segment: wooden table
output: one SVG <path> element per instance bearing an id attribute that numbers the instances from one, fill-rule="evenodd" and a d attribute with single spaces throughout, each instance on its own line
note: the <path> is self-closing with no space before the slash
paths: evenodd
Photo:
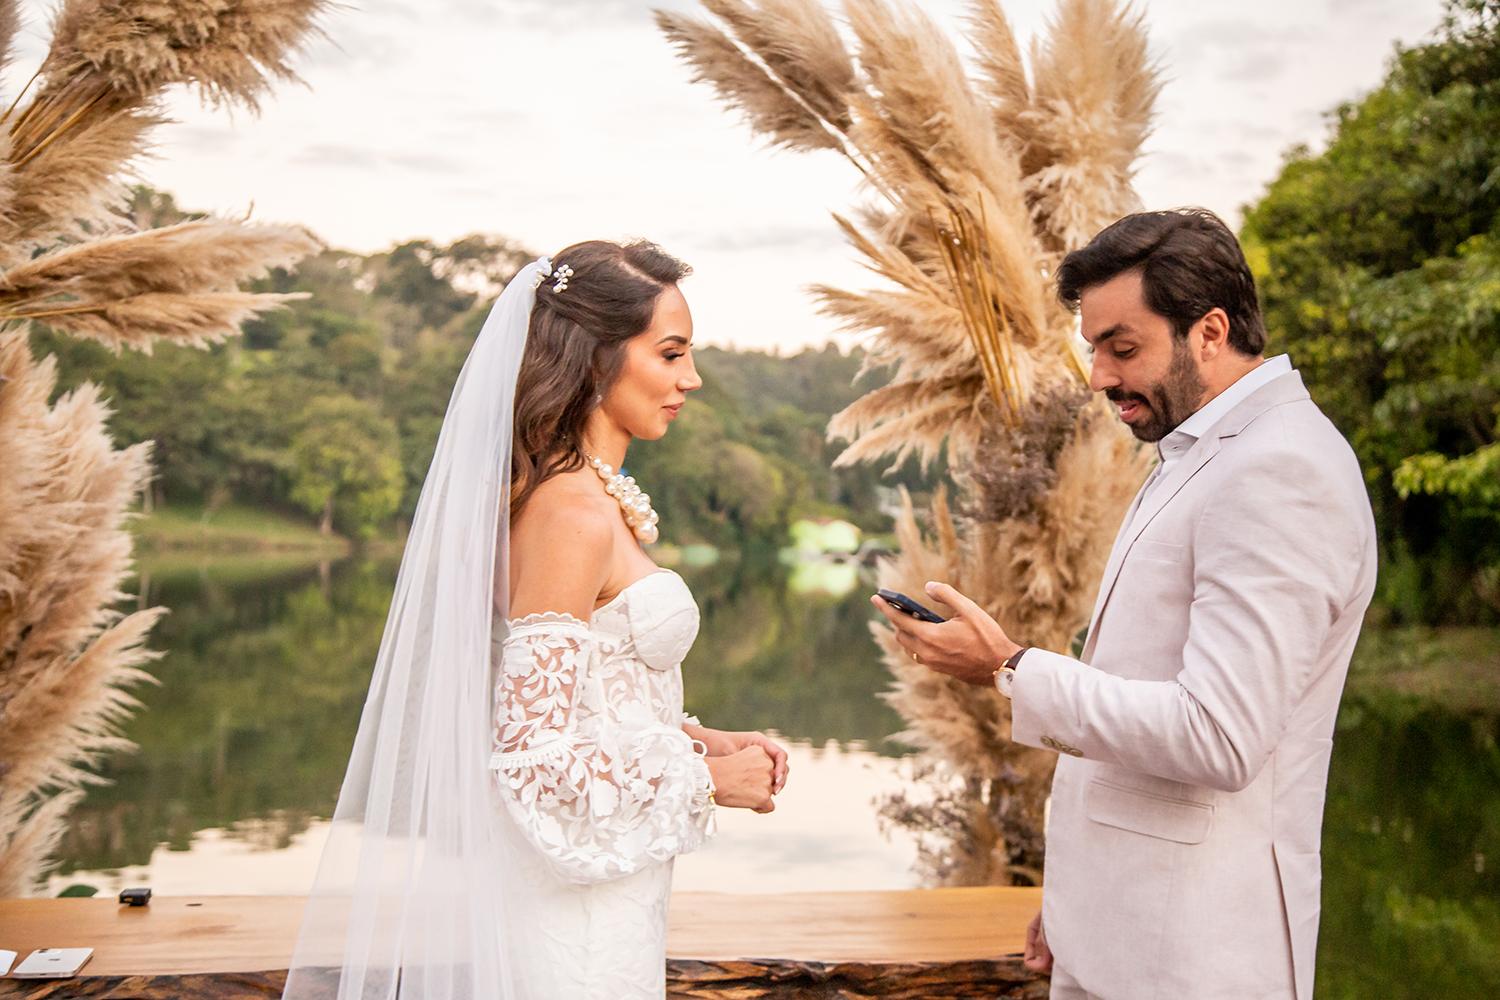
<path id="1" fill-rule="evenodd" d="M 676 893 L 672 899 L 667 947 L 675 997 L 797 996 L 786 990 L 798 976 L 823 983 L 816 996 L 978 996 L 938 989 L 951 977 L 999 976 L 1019 989 L 1031 980 L 1011 957 L 1023 949 L 1025 926 L 1041 904 L 1039 888 L 974 888 L 905 891 L 750 895 Z M 110 898 L 0 900 L 0 946 L 24 956 L 39 947 L 93 947 L 94 957 L 78 979 L 51 983 L 0 979 L 0 997 L 266 996 L 277 992 L 291 958 L 305 901 L 303 897 L 216 896 L 154 898 L 147 908 L 122 907 Z M 927 982 L 917 993 L 875 987 L 887 980 L 915 983 L 914 976 Z M 990 991 L 985 996 L 1046 995 Z M 759 990 L 755 982 L 781 982 Z M 233 991 L 257 984 L 251 993 Z"/>
<path id="2" fill-rule="evenodd" d="M 680 892 L 672 897 L 667 948 L 669 957 L 689 959 L 781 958 L 805 961 L 885 963 L 958 961 L 997 958 L 1023 951 L 1026 925 L 1040 908 L 1041 889 L 992 887 L 900 891 L 749 895 Z"/>

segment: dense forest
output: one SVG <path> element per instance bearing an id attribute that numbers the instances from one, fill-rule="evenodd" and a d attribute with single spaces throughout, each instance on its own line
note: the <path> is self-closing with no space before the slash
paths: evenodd
<path id="1" fill-rule="evenodd" d="M 1331 116 L 1328 147 L 1319 155 L 1295 148 L 1263 199 L 1247 211 L 1242 236 L 1262 290 L 1273 351 L 1289 351 L 1313 397 L 1353 444 L 1365 471 L 1380 533 L 1383 566 L 1376 606 L 1402 623 L 1491 623 L 1500 618 L 1500 0 L 1453 0 L 1444 23 L 1426 44 L 1397 52 L 1384 83 L 1361 100 L 1338 107 Z"/>
<path id="2" fill-rule="evenodd" d="M 532 254 L 505 238 L 473 236 L 443 247 L 417 239 L 372 256 L 328 249 L 257 283 L 255 290 L 294 295 L 284 309 L 245 323 L 243 336 L 204 350 L 161 344 L 150 357 L 36 330 L 34 350 L 57 356 L 60 392 L 88 379 L 103 386 L 116 411 L 110 424 L 121 445 L 153 439 L 156 471 L 148 504 L 219 506 L 231 502 L 297 513 L 353 538 L 397 531 L 414 510 L 454 381 L 498 289 Z M 648 488 L 663 519 L 663 540 L 734 547 L 781 544 L 792 521 L 807 516 L 842 516 L 873 532 L 889 527 L 881 492 L 898 480 L 921 485 L 916 464 L 882 483 L 879 470 L 830 468 L 839 447 L 826 441 L 827 418 L 876 383 L 872 375 L 856 385 L 863 354 L 830 347 L 784 356 L 703 348 L 695 353 L 704 382 L 663 441 L 636 443 L 627 468 Z M 139 186 L 121 211 L 143 228 L 189 219 L 169 195 Z"/>

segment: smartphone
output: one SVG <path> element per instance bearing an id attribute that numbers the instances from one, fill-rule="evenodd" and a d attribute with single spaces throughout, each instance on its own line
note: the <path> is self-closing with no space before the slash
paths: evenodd
<path id="1" fill-rule="evenodd" d="M 93 948 L 45 948 L 33 951 L 11 973 L 12 978 L 31 978 L 44 979 L 73 977 L 92 957 Z"/>
<path id="2" fill-rule="evenodd" d="M 877 591 L 877 595 L 907 615 L 922 621 L 934 623 L 941 623 L 946 620 L 921 604 L 901 593 L 882 588 Z"/>

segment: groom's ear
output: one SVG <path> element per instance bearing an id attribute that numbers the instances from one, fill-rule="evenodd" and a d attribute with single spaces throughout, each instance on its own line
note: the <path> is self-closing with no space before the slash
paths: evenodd
<path id="1" fill-rule="evenodd" d="M 1229 338 L 1230 326 L 1227 314 L 1222 308 L 1214 307 L 1194 325 L 1201 339 L 1201 354 L 1204 361 L 1211 360 L 1230 348 Z"/>

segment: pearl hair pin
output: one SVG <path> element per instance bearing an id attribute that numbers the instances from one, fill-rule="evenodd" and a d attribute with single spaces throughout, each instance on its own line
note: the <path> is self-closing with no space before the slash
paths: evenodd
<path id="1" fill-rule="evenodd" d="M 651 544 L 657 541 L 659 516 L 650 505 L 650 497 L 639 489 L 633 478 L 616 472 L 611 466 L 594 456 L 584 455 L 588 462 L 604 483 L 605 492 L 617 500 L 627 525 L 642 543 Z"/>
<path id="2" fill-rule="evenodd" d="M 533 277 L 532 288 L 536 289 L 547 279 L 556 279 L 552 287 L 555 293 L 563 293 L 568 287 L 568 282 L 575 272 L 569 265 L 563 264 L 555 270 L 548 268 L 539 268 Z"/>

